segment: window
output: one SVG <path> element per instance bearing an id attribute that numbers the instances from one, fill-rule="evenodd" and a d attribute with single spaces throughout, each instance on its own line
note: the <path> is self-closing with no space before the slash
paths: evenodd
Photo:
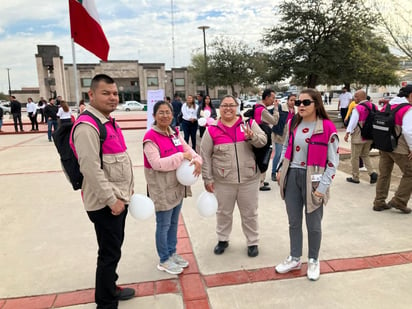
<path id="1" fill-rule="evenodd" d="M 175 86 L 185 86 L 185 82 L 184 78 L 175 78 Z"/>
<path id="2" fill-rule="evenodd" d="M 147 80 L 147 84 L 149 87 L 152 86 L 158 86 L 158 78 L 156 77 L 148 77 Z"/>
<path id="3" fill-rule="evenodd" d="M 177 91 L 174 93 L 178 96 L 184 101 L 186 100 L 186 95 L 185 91 Z"/>
<path id="4" fill-rule="evenodd" d="M 92 79 L 90 78 L 81 78 L 81 83 L 82 87 L 90 87 L 91 85 L 91 83 Z"/>
<path id="5" fill-rule="evenodd" d="M 130 85 L 133 86 L 138 86 L 138 84 L 139 86 L 138 81 L 130 81 Z"/>

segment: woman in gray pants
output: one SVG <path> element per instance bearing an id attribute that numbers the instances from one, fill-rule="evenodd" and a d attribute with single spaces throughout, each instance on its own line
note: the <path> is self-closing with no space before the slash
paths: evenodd
<path id="1" fill-rule="evenodd" d="M 329 196 L 329 187 L 335 174 L 339 162 L 338 147 L 338 138 L 336 129 L 332 121 L 330 121 L 323 105 L 321 94 L 316 89 L 304 89 L 295 103 L 299 113 L 288 123 L 288 134 L 283 147 L 280 173 L 277 175 L 281 191 L 281 196 L 285 200 L 289 223 L 290 249 L 290 255 L 274 269 L 279 273 L 284 273 L 301 268 L 302 243 L 303 239 L 302 232 L 303 210 L 305 214 L 308 237 L 308 262 L 307 277 L 311 280 L 318 280 L 320 275 L 319 252 L 322 234 L 321 227 L 321 222 L 323 214 L 323 205 L 327 203 Z"/>

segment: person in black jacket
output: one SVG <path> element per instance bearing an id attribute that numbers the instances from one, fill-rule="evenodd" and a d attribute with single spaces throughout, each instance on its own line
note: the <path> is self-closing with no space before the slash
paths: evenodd
<path id="1" fill-rule="evenodd" d="M 56 131 L 58 126 L 58 122 L 57 117 L 58 108 L 55 104 L 55 100 L 52 98 L 50 98 L 48 103 L 44 109 L 44 115 L 48 125 L 48 139 L 50 143 L 52 140 L 52 126 L 55 132 Z"/>
<path id="2" fill-rule="evenodd" d="M 23 132 L 23 126 L 21 118 L 21 103 L 18 101 L 17 101 L 15 96 L 11 96 L 10 99 L 10 103 L 11 113 L 13 116 L 13 117 L 15 132 L 18 132 L 18 124 L 20 127 L 20 131 Z"/>

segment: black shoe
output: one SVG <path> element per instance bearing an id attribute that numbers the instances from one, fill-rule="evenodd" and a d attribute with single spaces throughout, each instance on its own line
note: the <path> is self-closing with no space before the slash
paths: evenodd
<path id="1" fill-rule="evenodd" d="M 271 188 L 267 186 L 263 186 L 258 189 L 261 191 L 270 191 L 271 189 Z"/>
<path id="2" fill-rule="evenodd" d="M 270 184 L 268 182 L 264 182 L 263 184 L 264 186 L 268 186 Z"/>
<path id="3" fill-rule="evenodd" d="M 229 246 L 228 241 L 219 241 L 217 245 L 216 245 L 214 249 L 214 253 L 217 255 L 223 254 L 226 248 Z"/>
<path id="4" fill-rule="evenodd" d="M 259 252 L 258 247 L 257 245 L 251 245 L 253 246 L 248 246 L 248 256 L 250 257 L 254 257 L 258 256 Z"/>
<path id="5" fill-rule="evenodd" d="M 275 182 L 277 181 L 276 176 L 277 175 L 272 173 L 271 176 L 271 180 Z"/>
<path id="6" fill-rule="evenodd" d="M 404 213 L 407 214 L 411 213 L 412 209 L 407 207 L 401 207 L 394 204 L 390 202 L 388 204 L 389 207 L 392 207 L 399 210 Z"/>
<path id="7" fill-rule="evenodd" d="M 345 181 L 357 184 L 361 183 L 360 182 L 359 180 L 356 180 L 351 177 L 349 177 L 345 179 L 347 180 Z"/>
<path id="8" fill-rule="evenodd" d="M 374 205 L 373 208 L 374 211 L 381 211 L 390 209 L 392 206 L 385 203 L 386 204 L 378 205 Z"/>
<path id="9" fill-rule="evenodd" d="M 370 184 L 372 184 L 376 183 L 378 178 L 378 174 L 376 172 L 372 172 L 374 173 L 370 174 Z"/>
<path id="10" fill-rule="evenodd" d="M 135 290 L 131 288 L 125 288 L 117 287 L 116 290 L 116 295 L 118 300 L 121 301 L 127 300 L 133 298 L 135 295 Z"/>

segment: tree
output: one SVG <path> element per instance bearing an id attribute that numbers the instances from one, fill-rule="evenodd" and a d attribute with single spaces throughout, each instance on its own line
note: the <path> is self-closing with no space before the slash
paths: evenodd
<path id="1" fill-rule="evenodd" d="M 358 49 L 371 45 L 381 46 L 380 39 L 372 34 L 372 28 L 375 16 L 370 12 L 365 10 L 361 3 L 357 0 L 301 0 L 299 3 L 293 0 L 285 0 L 279 7 L 281 18 L 279 25 L 267 30 L 262 40 L 265 45 L 272 48 L 271 66 L 276 68 L 276 80 L 292 76 L 296 83 L 313 88 L 320 83 L 331 84 L 344 84 L 348 87 L 352 81 L 358 81 L 367 85 L 371 79 L 365 75 L 359 75 L 358 72 L 366 72 L 373 68 L 377 74 L 381 74 L 380 69 L 394 63 L 388 61 L 389 57 L 389 50 L 380 49 L 380 53 L 366 53 Z M 370 58 L 376 57 L 374 63 Z M 358 58 L 362 54 L 362 61 Z M 391 67 L 393 72 L 395 67 Z"/>
<path id="2" fill-rule="evenodd" d="M 230 86 L 233 94 L 235 91 L 235 85 L 239 85 L 243 88 L 251 87 L 254 83 L 256 75 L 256 69 L 254 65 L 257 62 L 253 59 L 254 51 L 243 42 L 230 39 L 217 38 L 212 42 L 208 48 L 208 57 L 207 79 L 208 85 L 213 87 L 218 86 Z M 191 71 L 194 75 L 196 82 L 204 83 L 206 79 L 204 65 L 204 56 L 199 54 L 192 56 L 192 62 L 190 68 Z"/>

